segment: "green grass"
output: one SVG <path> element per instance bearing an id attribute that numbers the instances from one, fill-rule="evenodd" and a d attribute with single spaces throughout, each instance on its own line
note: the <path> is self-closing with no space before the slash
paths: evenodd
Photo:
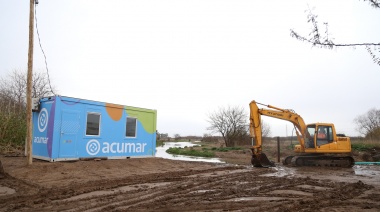
<path id="1" fill-rule="evenodd" d="M 164 141 L 163 140 L 159 140 L 157 141 L 156 142 L 156 147 L 163 146 L 164 145 Z"/>
<path id="2" fill-rule="evenodd" d="M 206 148 L 202 148 L 202 150 L 207 151 L 214 151 L 223 152 L 227 152 L 233 150 L 241 150 L 244 148 L 240 147 L 218 147 L 220 148 L 216 147 L 212 147 L 211 149 Z"/>
<path id="3" fill-rule="evenodd" d="M 380 146 L 379 144 L 361 143 L 352 143 L 352 146 L 351 146 L 353 150 L 360 151 L 368 150 L 371 149 L 375 148 L 379 148 Z"/>
<path id="4" fill-rule="evenodd" d="M 227 152 L 233 150 L 241 150 L 244 148 L 240 147 L 224 147 L 216 148 L 218 147 L 207 148 L 203 148 L 200 150 L 194 149 L 190 147 L 186 147 L 184 148 L 169 148 L 169 149 L 165 151 L 170 154 L 183 155 L 201 157 L 215 157 L 215 152 Z"/>
<path id="5" fill-rule="evenodd" d="M 215 157 L 215 154 L 212 152 L 201 150 L 201 151 L 190 148 L 169 148 L 166 152 L 171 154 L 182 155 L 192 156 L 201 157 Z"/>

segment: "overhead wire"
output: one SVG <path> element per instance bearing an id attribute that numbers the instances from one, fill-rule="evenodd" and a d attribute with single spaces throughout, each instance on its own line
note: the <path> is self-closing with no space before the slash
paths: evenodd
<path id="1" fill-rule="evenodd" d="M 53 90 L 51 85 L 49 71 L 47 62 L 47 58 L 42 46 L 39 32 L 38 28 L 37 15 L 37 10 L 38 0 L 35 0 L 34 8 L 35 14 L 35 22 L 37 35 L 39 43 L 40 48 L 43 54 L 44 58 L 47 75 L 48 82 L 51 94 L 52 93 L 55 97 L 55 94 Z"/>

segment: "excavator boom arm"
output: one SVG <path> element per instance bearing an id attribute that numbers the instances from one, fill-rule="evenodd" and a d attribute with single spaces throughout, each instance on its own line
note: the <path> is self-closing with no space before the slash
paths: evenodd
<path id="1" fill-rule="evenodd" d="M 306 125 L 302 117 L 293 111 L 287 109 L 283 109 L 279 108 L 269 105 L 264 105 L 267 107 L 272 109 L 259 109 L 257 104 L 262 104 L 254 101 L 250 102 L 250 131 L 251 137 L 255 137 L 255 145 L 253 146 L 253 150 L 260 154 L 261 152 L 262 140 L 262 136 L 261 115 L 267 116 L 288 121 L 294 124 L 296 128 L 296 134 L 302 149 L 304 149 L 305 145 Z"/>

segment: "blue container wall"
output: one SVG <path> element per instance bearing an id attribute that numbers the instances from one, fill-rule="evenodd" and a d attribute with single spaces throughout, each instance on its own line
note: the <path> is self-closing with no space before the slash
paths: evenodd
<path id="1" fill-rule="evenodd" d="M 45 101 L 41 104 L 41 108 L 39 112 L 33 112 L 33 129 L 32 146 L 33 156 L 37 156 L 42 157 L 47 159 L 52 157 L 52 149 L 53 139 L 54 123 L 55 101 Z"/>
<path id="2" fill-rule="evenodd" d="M 45 98 L 41 100 L 41 111 L 33 114 L 34 129 L 33 154 L 36 158 L 46 159 L 51 161 L 58 160 L 66 160 L 84 158 L 102 157 L 113 158 L 154 156 L 156 143 L 156 111 L 152 110 L 129 107 L 66 97 L 58 97 Z M 89 113 L 100 115 L 100 127 L 99 135 L 86 135 L 87 117 Z M 137 119 L 136 126 L 136 137 L 126 137 L 127 117 L 132 117 Z"/>

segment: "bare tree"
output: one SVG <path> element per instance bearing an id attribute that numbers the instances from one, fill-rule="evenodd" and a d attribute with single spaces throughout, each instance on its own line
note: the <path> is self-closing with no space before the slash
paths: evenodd
<path id="1" fill-rule="evenodd" d="M 4 78 L 5 77 L 0 78 L 0 144 L 5 144 L 20 145 L 25 141 L 26 129 L 26 77 L 27 73 L 16 70 Z M 39 98 L 53 94 L 53 92 L 50 88 L 50 85 L 46 76 L 44 73 L 34 72 L 32 83 L 32 97 L 37 97 Z"/>
<path id="2" fill-rule="evenodd" d="M 269 124 L 268 124 L 262 120 L 261 120 L 262 136 L 263 137 L 269 137 L 271 133 L 271 129 Z"/>
<path id="3" fill-rule="evenodd" d="M 227 147 L 235 146 L 239 141 L 248 141 L 250 140 L 249 136 L 249 132 L 248 115 L 243 108 L 237 106 L 233 107 L 229 106 L 227 107 L 221 107 L 215 112 L 208 115 L 208 121 L 210 125 L 207 129 L 211 131 L 211 133 L 220 133 Z M 268 137 L 271 132 L 270 126 L 266 123 L 262 121 L 262 137 Z M 211 136 L 211 134 L 207 134 L 207 136 Z"/>
<path id="4" fill-rule="evenodd" d="M 296 32 L 292 28 L 290 31 L 290 35 L 295 38 L 301 41 L 309 43 L 313 46 L 323 48 L 331 49 L 341 47 L 363 47 L 367 50 L 371 57 L 374 63 L 380 66 L 380 43 L 373 42 L 363 43 L 335 43 L 329 33 L 328 28 L 328 22 L 323 23 L 325 31 L 321 31 L 321 28 L 317 20 L 318 16 L 314 14 L 310 8 L 307 11 L 308 15 L 307 16 L 307 21 L 312 24 L 312 30 L 309 34 L 309 36 L 303 36 Z M 363 0 L 368 2 L 373 8 L 380 9 L 380 0 Z"/>
<path id="5" fill-rule="evenodd" d="M 3 77 L 0 81 L 0 92 L 2 97 L 4 102 L 13 104 L 13 106 L 18 108 L 20 111 L 26 104 L 26 84 L 25 80 L 26 74 L 22 74 L 17 71 L 15 71 L 11 73 L 13 74 L 8 75 L 8 78 L 4 79 Z"/>
<path id="6" fill-rule="evenodd" d="M 180 134 L 174 134 L 175 141 L 177 141 L 181 138 Z"/>
<path id="7" fill-rule="evenodd" d="M 357 131 L 367 138 L 370 139 L 380 139 L 380 111 L 375 108 L 371 109 L 366 113 L 355 118 L 354 121 L 356 123 L 357 127 Z"/>
<path id="8" fill-rule="evenodd" d="M 48 96 L 53 95 L 55 94 L 55 90 L 54 86 L 50 87 L 50 84 L 49 79 L 48 79 L 46 74 L 40 72 L 36 72 L 33 74 L 32 89 L 32 97 L 35 98 L 40 98 Z"/>
<path id="9" fill-rule="evenodd" d="M 19 104 L 24 105 L 26 104 L 26 85 L 27 85 L 26 81 L 27 79 L 26 72 L 22 72 L 18 70 L 15 70 L 5 78 L 0 79 L 1 84 L 0 85 L 0 94 L 15 101 Z M 54 86 L 52 91 L 50 88 L 49 81 L 45 73 L 38 72 L 34 72 L 32 80 L 32 98 L 39 98 L 50 95 L 54 94 Z"/>
<path id="10" fill-rule="evenodd" d="M 220 133 L 225 141 L 225 145 L 228 147 L 234 146 L 238 139 L 242 139 L 243 137 L 247 135 L 247 125 L 248 117 L 246 112 L 240 107 L 232 107 L 228 106 L 227 108 L 219 108 L 219 110 L 209 115 L 209 120 L 208 121 L 210 125 L 207 130 L 211 130 L 214 133 Z"/>

